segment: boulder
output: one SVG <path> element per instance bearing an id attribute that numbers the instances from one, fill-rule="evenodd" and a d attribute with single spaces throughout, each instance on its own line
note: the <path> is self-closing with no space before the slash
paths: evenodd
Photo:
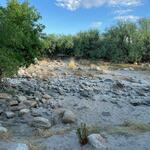
<path id="1" fill-rule="evenodd" d="M 0 139 L 5 139 L 6 138 L 7 140 L 8 136 L 8 132 L 7 128 L 3 127 L 0 123 Z M 0 146 L 0 148 L 1 148 L 1 147 Z"/>
<path id="2" fill-rule="evenodd" d="M 11 99 L 12 97 L 12 96 L 6 93 L 0 93 L 0 99 Z"/>
<path id="3" fill-rule="evenodd" d="M 14 100 L 13 100 L 9 102 L 9 105 L 12 106 L 17 106 L 18 105 L 18 101 Z"/>
<path id="4" fill-rule="evenodd" d="M 97 149 L 104 150 L 106 149 L 105 142 L 106 142 L 104 138 L 99 134 L 92 134 L 88 136 L 88 140 L 89 144 L 93 146 L 93 147 Z"/>
<path id="5" fill-rule="evenodd" d="M 18 96 L 18 101 L 21 102 L 27 101 L 27 98 L 24 96 Z"/>
<path id="6" fill-rule="evenodd" d="M 23 116 L 24 115 L 29 113 L 31 111 L 28 109 L 22 109 L 19 111 L 19 115 Z"/>
<path id="7" fill-rule="evenodd" d="M 7 128 L 6 128 L 2 126 L 0 126 L 0 135 L 3 134 L 7 133 L 8 132 Z"/>
<path id="8" fill-rule="evenodd" d="M 34 100 L 27 100 L 29 101 L 25 101 L 24 104 L 27 106 L 32 107 L 36 107 L 37 106 L 37 102 Z"/>
<path id="9" fill-rule="evenodd" d="M 68 110 L 67 109 L 64 113 L 62 120 L 62 122 L 66 124 L 69 123 L 74 123 L 76 121 L 76 117 L 72 111 Z"/>
<path id="10" fill-rule="evenodd" d="M 36 117 L 34 118 L 33 119 L 33 120 L 31 124 L 31 126 L 39 128 L 50 128 L 51 126 L 51 124 L 48 119 L 41 117 Z"/>
<path id="11" fill-rule="evenodd" d="M 15 106 L 11 106 L 10 110 L 13 111 L 20 111 L 20 110 L 25 108 L 26 106 L 22 103 L 18 104 L 20 105 Z"/>
<path id="12" fill-rule="evenodd" d="M 6 117 L 9 119 L 14 117 L 15 115 L 16 114 L 10 111 L 6 111 L 8 112 L 5 112 Z"/>
<path id="13" fill-rule="evenodd" d="M 45 99 L 51 99 L 51 96 L 47 94 L 44 94 L 43 97 Z"/>

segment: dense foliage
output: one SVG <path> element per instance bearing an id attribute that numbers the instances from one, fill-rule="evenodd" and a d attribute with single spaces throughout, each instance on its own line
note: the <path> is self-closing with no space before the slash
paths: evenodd
<path id="1" fill-rule="evenodd" d="M 121 62 L 136 62 L 141 60 L 142 54 L 142 43 L 141 36 L 137 29 L 135 24 L 125 22 L 127 23 L 119 23 L 118 25 L 111 28 L 104 34 L 104 43 L 105 43 L 102 50 L 103 56 L 105 58 L 109 60 Z"/>
<path id="2" fill-rule="evenodd" d="M 115 62 L 123 62 L 127 63 L 142 62 L 150 62 L 150 19 L 139 19 L 136 23 L 130 22 L 120 22 L 114 26 L 110 28 L 103 33 L 100 33 L 99 30 L 93 29 L 88 31 L 80 32 L 75 35 L 54 35 L 56 34 L 47 35 L 42 33 L 43 25 L 39 24 L 40 15 L 32 6 L 31 8 L 27 1 L 21 3 L 17 0 L 8 0 L 6 7 L 0 7 L 0 77 L 1 75 L 1 71 L 3 76 L 9 76 L 17 72 L 17 71 L 20 66 L 27 65 L 33 62 L 35 57 L 42 56 L 47 57 L 56 56 L 59 54 L 75 57 L 91 59 L 102 59 Z"/>
<path id="3" fill-rule="evenodd" d="M 72 55 L 73 48 L 74 44 L 73 40 L 73 36 L 69 35 L 56 35 L 52 34 L 48 36 L 43 38 L 44 48 L 45 48 L 43 52 L 44 56 L 50 56 L 60 54 L 60 53 L 63 54 L 70 55 L 68 56 Z"/>
<path id="4" fill-rule="evenodd" d="M 34 58 L 38 55 L 39 49 L 42 47 L 40 39 L 41 34 L 43 26 L 37 23 L 40 17 L 39 13 L 33 8 L 29 6 L 28 2 L 19 3 L 17 0 L 8 0 L 7 5 L 6 7 L 0 7 L 0 68 L 5 71 L 3 71 L 3 75 L 8 75 L 17 70 L 20 65 L 26 65 L 32 62 L 33 62 Z"/>
<path id="5" fill-rule="evenodd" d="M 58 35 L 60 36 L 54 35 L 50 35 L 46 38 L 47 48 L 46 47 L 46 52 L 48 52 L 48 56 L 55 55 L 60 53 L 65 55 L 78 57 L 83 58 L 100 59 L 104 59 L 110 61 L 120 62 L 131 63 L 144 61 L 145 62 L 149 62 L 150 60 L 150 20 L 146 19 L 142 19 L 135 23 L 129 22 L 120 22 L 116 25 L 108 29 L 105 33 L 101 34 L 98 30 L 93 29 L 88 31 L 82 32 L 80 32 L 73 36 L 69 35 L 70 36 Z"/>

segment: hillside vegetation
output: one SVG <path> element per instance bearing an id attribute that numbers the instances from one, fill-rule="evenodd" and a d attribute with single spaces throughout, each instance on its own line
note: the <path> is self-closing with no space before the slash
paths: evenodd
<path id="1" fill-rule="evenodd" d="M 40 15 L 35 8 L 31 7 L 28 2 L 19 3 L 17 0 L 9 0 L 6 7 L 0 7 L 0 73 L 1 77 L 13 75 L 17 71 L 20 66 L 26 66 L 34 62 L 34 58 L 47 57 L 57 56 L 59 54 L 68 55 L 66 56 L 74 57 L 90 59 L 103 59 L 109 61 L 121 63 L 150 62 L 150 20 L 145 18 L 141 19 L 136 22 L 119 22 L 115 25 L 108 29 L 102 33 L 96 29 L 92 29 L 88 31 L 82 31 L 74 35 L 55 35 L 53 34 L 49 35 L 43 34 L 44 26 L 39 23 Z"/>

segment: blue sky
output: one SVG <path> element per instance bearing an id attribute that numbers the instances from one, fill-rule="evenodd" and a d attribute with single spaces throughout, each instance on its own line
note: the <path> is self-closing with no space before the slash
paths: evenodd
<path id="1" fill-rule="evenodd" d="M 109 27 L 114 24 L 119 20 L 128 20 L 135 21 L 140 18 L 143 17 L 150 18 L 150 0 L 29 0 L 30 4 L 31 5 L 35 7 L 40 13 L 42 17 L 41 23 L 43 23 L 46 27 L 44 31 L 49 34 L 49 33 L 66 34 L 73 34 L 82 30 L 86 30 L 90 28 L 97 28 L 101 31 L 103 31 Z M 0 5 L 5 5 L 7 0 L 0 0 Z M 24 0 L 19 0 L 22 1 Z"/>

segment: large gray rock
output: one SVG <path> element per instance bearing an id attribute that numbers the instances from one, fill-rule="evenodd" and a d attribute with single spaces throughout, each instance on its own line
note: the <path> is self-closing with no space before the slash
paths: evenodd
<path id="1" fill-rule="evenodd" d="M 41 117 L 36 117 L 34 118 L 33 119 L 33 120 L 31 124 L 33 127 L 42 128 L 50 128 L 51 126 L 51 124 L 48 119 Z"/>
<path id="2" fill-rule="evenodd" d="M 44 116 L 42 117 L 46 116 L 50 116 L 51 112 L 47 109 L 42 107 L 37 107 L 39 108 L 32 108 L 31 111 L 31 115 L 35 117 L 39 117 Z"/>
<path id="3" fill-rule="evenodd" d="M 131 99 L 130 102 L 131 105 L 136 106 L 150 106 L 150 100 L 148 99 L 144 100 L 146 99 Z"/>
<path id="4" fill-rule="evenodd" d="M 105 139 L 99 134 L 92 134 L 88 136 L 89 145 L 90 143 L 94 148 L 102 150 L 105 150 L 106 148 L 105 143 Z"/>
<path id="5" fill-rule="evenodd" d="M 62 120 L 62 122 L 67 124 L 68 123 L 74 123 L 76 121 L 76 117 L 72 111 L 68 110 L 67 109 L 64 113 Z"/>
<path id="6" fill-rule="evenodd" d="M 26 101 L 28 99 L 24 96 L 18 96 L 18 101 L 21 102 Z"/>
<path id="7" fill-rule="evenodd" d="M 11 99 L 12 97 L 12 96 L 6 93 L 0 93 L 0 99 Z"/>
<path id="8" fill-rule="evenodd" d="M 47 94 L 44 94 L 43 97 L 45 99 L 51 99 L 51 96 Z"/>
<path id="9" fill-rule="evenodd" d="M 22 109 L 19 111 L 19 115 L 23 116 L 24 115 L 29 113 L 31 111 L 28 109 Z"/>
<path id="10" fill-rule="evenodd" d="M 36 107 L 37 106 L 37 102 L 34 100 L 27 100 L 29 101 L 25 101 L 24 104 L 29 107 Z"/>
<path id="11" fill-rule="evenodd" d="M 6 128 L 2 126 L 0 126 L 0 136 L 2 134 L 6 134 L 8 132 L 7 128 Z"/>
<path id="12" fill-rule="evenodd" d="M 14 117 L 15 115 L 16 114 L 10 111 L 6 111 L 8 112 L 5 112 L 7 118 L 9 119 Z"/>
<path id="13" fill-rule="evenodd" d="M 11 100 L 9 103 L 10 106 L 17 106 L 18 105 L 18 101 L 15 100 Z"/>

